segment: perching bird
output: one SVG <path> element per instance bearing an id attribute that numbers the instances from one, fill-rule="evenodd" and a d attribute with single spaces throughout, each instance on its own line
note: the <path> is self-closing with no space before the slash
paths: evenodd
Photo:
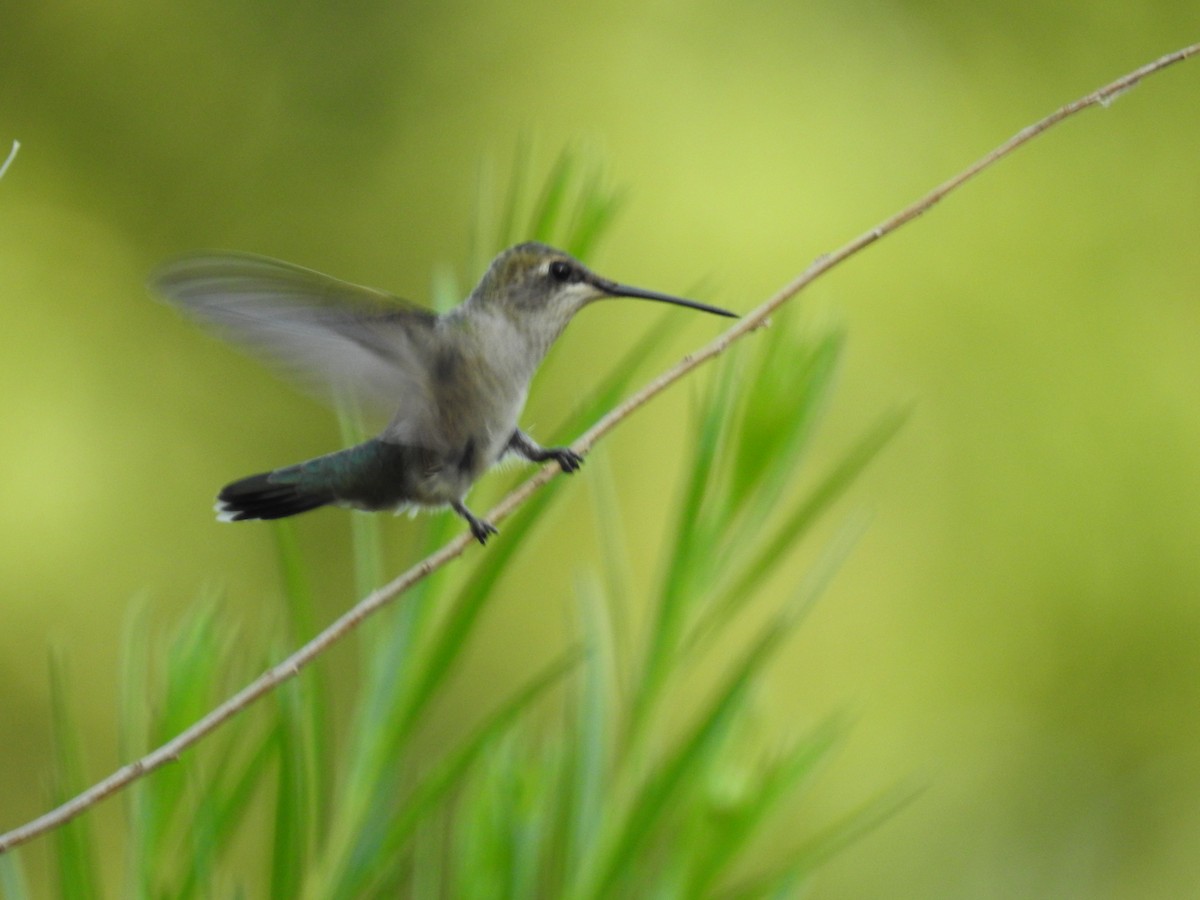
<path id="1" fill-rule="evenodd" d="M 382 434 L 356 446 L 230 483 L 219 492 L 217 510 L 222 521 L 283 518 L 329 504 L 368 510 L 400 510 L 409 506 L 450 506 L 466 520 L 480 544 L 497 529 L 468 510 L 463 500 L 474 481 L 508 452 L 536 462 L 556 460 L 564 472 L 574 472 L 583 460 L 567 447 L 542 448 L 517 426 L 531 379 L 550 347 L 577 311 L 596 299 L 631 297 L 670 303 L 733 318 L 736 314 L 697 302 L 621 285 L 600 277 L 564 252 L 530 241 L 499 254 L 471 294 L 455 308 L 440 315 L 374 289 L 351 284 L 296 266 L 258 256 L 228 253 L 196 254 L 168 264 L 154 276 L 152 287 L 193 317 L 216 328 L 223 336 L 277 362 L 305 382 L 372 399 L 395 412 Z"/>

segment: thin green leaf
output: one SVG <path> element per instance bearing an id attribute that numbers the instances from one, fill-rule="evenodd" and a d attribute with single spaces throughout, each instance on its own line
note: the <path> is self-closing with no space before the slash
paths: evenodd
<path id="1" fill-rule="evenodd" d="M 120 647 L 120 683 L 118 751 L 121 758 L 133 759 L 147 751 L 149 742 L 149 714 L 146 700 L 149 681 L 149 663 L 148 648 L 151 642 L 148 618 L 148 598 L 139 595 L 131 604 L 125 618 Z"/>
<path id="2" fill-rule="evenodd" d="M 368 653 L 368 679 L 356 715 L 351 738 L 348 743 L 347 784 L 362 786 L 364 797 L 377 792 L 385 771 L 393 766 L 399 746 L 393 738 L 402 734 L 402 721 L 406 716 L 406 706 L 421 665 L 421 656 L 413 650 L 424 641 L 432 621 L 432 611 L 439 606 L 448 574 L 438 573 L 413 587 L 402 602 L 383 612 L 376 626 L 377 636 Z M 431 552 L 445 542 L 445 536 L 458 519 L 449 515 L 426 517 L 427 550 Z M 339 813 L 349 808 L 344 803 Z"/>
<path id="3" fill-rule="evenodd" d="M 488 746 L 512 727 L 519 717 L 541 696 L 578 665 L 579 653 L 570 653 L 549 664 L 488 718 L 429 774 L 421 780 L 396 814 L 379 817 L 385 823 L 376 840 L 372 856 L 379 859 L 397 859 L 416 830 L 447 796 L 461 785 L 464 776 Z M 367 856 L 360 852 L 355 865 L 348 865 L 341 870 L 336 888 L 328 892 L 328 896 L 349 898 L 370 895 L 364 892 L 369 885 L 363 880 L 374 876 Z M 384 798 L 389 809 L 395 806 L 394 798 Z"/>
<path id="4" fill-rule="evenodd" d="M 209 601 L 185 618 L 177 629 L 160 664 L 164 670 L 157 677 L 166 684 L 157 714 L 150 723 L 153 744 L 158 745 L 173 737 L 205 713 L 227 677 L 233 677 L 230 667 L 232 633 L 219 635 L 216 625 L 217 605 Z M 146 856 L 144 863 L 153 872 L 151 889 L 175 875 L 173 861 L 178 861 L 177 848 L 195 832 L 188 814 L 197 810 L 188 803 L 187 791 L 190 769 L 182 765 L 160 768 L 147 778 L 144 812 L 146 837 L 141 847 Z"/>
<path id="5" fill-rule="evenodd" d="M 30 900 L 31 895 L 21 862 L 20 851 L 14 850 L 0 856 L 0 897 L 4 900 Z"/>
<path id="6" fill-rule="evenodd" d="M 491 235 L 498 233 L 494 207 L 495 199 L 493 165 L 490 157 L 484 156 L 479 161 L 473 194 L 471 214 L 469 220 L 467 252 L 467 272 L 471 275 L 483 272 L 493 254 Z M 434 307 L 440 311 L 450 307 L 437 303 Z M 445 296 L 444 292 L 434 290 L 434 297 Z M 451 295 L 451 303 L 461 298 Z"/>
<path id="7" fill-rule="evenodd" d="M 746 379 L 753 387 L 745 400 L 734 438 L 734 462 L 731 468 L 730 503 L 735 510 L 741 510 L 752 496 L 757 499 L 750 512 L 751 518 L 762 519 L 787 483 L 798 470 L 832 389 L 845 339 L 840 332 L 825 335 L 815 343 L 796 341 L 784 327 L 773 330 L 751 375 Z"/>
<path id="8" fill-rule="evenodd" d="M 309 666 L 287 686 L 290 693 L 280 711 L 296 750 L 304 751 L 292 762 L 301 768 L 294 774 L 309 790 L 307 799 L 311 806 L 310 828 L 327 820 L 332 786 L 326 776 L 333 767 L 327 681 L 322 666 Z M 291 644 L 298 644 L 311 638 L 316 632 L 316 604 L 293 523 L 283 519 L 274 530 L 279 557 Z M 311 853 L 315 844 L 315 831 L 305 838 L 306 850 Z"/>
<path id="9" fill-rule="evenodd" d="M 690 732 L 678 743 L 676 749 L 642 787 L 599 858 L 599 862 L 584 882 L 580 895 L 588 898 L 609 896 L 635 864 L 638 854 L 678 791 L 722 737 L 743 705 L 754 678 L 790 631 L 796 619 L 794 610 L 784 610 L 765 627 L 724 680 Z"/>
<path id="10" fill-rule="evenodd" d="M 569 150 L 564 150 L 557 160 L 544 186 L 542 194 L 533 214 L 530 233 L 534 240 L 552 244 L 555 239 L 555 230 L 565 203 L 568 190 L 577 165 L 576 156 Z"/>
<path id="11" fill-rule="evenodd" d="M 698 867 L 692 872 L 687 896 L 709 896 L 719 880 L 723 877 L 769 813 L 803 780 L 809 777 L 843 737 L 844 726 L 840 718 L 835 717 L 828 720 L 786 751 L 779 760 L 766 766 L 749 796 L 742 800 L 738 808 L 723 817 L 720 839 L 711 843 L 703 854 L 697 856 Z"/>
<path id="12" fill-rule="evenodd" d="M 151 681 L 149 651 L 151 640 L 146 602 L 139 600 L 134 603 L 126 617 L 121 640 L 120 660 L 121 664 L 118 749 L 121 759 L 134 759 L 145 753 L 149 746 L 151 728 L 148 696 Z M 124 798 L 126 821 L 131 824 L 127 846 L 123 896 L 139 898 L 149 896 L 152 885 L 151 867 L 152 853 L 147 844 L 154 840 L 148 825 L 152 823 L 151 805 L 147 780 L 141 779 L 132 784 Z"/>
<path id="13" fill-rule="evenodd" d="M 574 726 L 567 733 L 570 766 L 565 770 L 570 779 L 562 788 L 562 819 L 560 828 L 564 835 L 561 855 L 567 872 L 579 871 L 587 855 L 594 847 L 603 819 L 606 780 L 609 772 L 613 726 L 620 721 L 620 711 L 615 707 L 613 694 L 615 665 L 613 636 L 609 611 L 611 607 L 593 580 L 583 580 L 578 591 L 581 623 L 585 641 L 583 673 Z"/>
<path id="14" fill-rule="evenodd" d="M 582 190 L 577 214 L 571 225 L 565 245 L 568 252 L 580 259 L 590 256 L 599 240 L 610 227 L 625 202 L 625 192 L 604 188 L 600 175 L 596 174 Z"/>
<path id="15" fill-rule="evenodd" d="M 772 538 L 758 545 L 747 562 L 742 565 L 741 572 L 713 603 L 693 632 L 697 637 L 718 633 L 722 624 L 742 605 L 787 556 L 791 547 L 804 537 L 815 522 L 849 487 L 867 466 L 899 431 L 908 416 L 906 411 L 887 416 L 854 445 L 835 466 L 794 509 Z"/>
<path id="16" fill-rule="evenodd" d="M 350 519 L 354 557 L 355 595 L 363 597 L 383 583 L 385 570 L 381 524 L 377 516 L 357 514 L 352 514 Z M 337 412 L 342 441 L 347 446 L 360 443 L 367 438 L 361 413 L 348 399 L 341 399 L 337 405 Z"/>
<path id="17" fill-rule="evenodd" d="M 832 857 L 886 822 L 915 800 L 922 791 L 909 787 L 898 787 L 884 793 L 843 817 L 838 822 L 824 829 L 816 836 L 785 855 L 788 862 L 763 875 L 743 882 L 721 893 L 721 897 L 730 900 L 790 895 L 784 893 L 785 888 L 792 887 L 810 878 L 813 872 Z"/>
<path id="18" fill-rule="evenodd" d="M 432 307 L 439 312 L 446 312 L 459 303 L 463 298 L 464 294 L 454 270 L 448 265 L 440 265 L 435 267 L 432 279 L 430 294 Z"/>
<path id="19" fill-rule="evenodd" d="M 51 703 L 55 739 L 54 748 L 53 798 L 56 806 L 63 803 L 87 786 L 80 748 L 80 738 L 73 717 L 70 712 L 64 662 L 59 653 L 52 653 L 50 663 Z M 96 844 L 89 816 L 84 815 L 71 820 L 54 832 L 54 855 L 60 895 L 68 900 L 88 900 L 99 896 L 99 873 L 96 862 Z"/>
<path id="20" fill-rule="evenodd" d="M 292 682 L 277 689 L 277 702 L 280 710 L 279 721 L 275 734 L 278 761 L 272 851 L 270 897 L 283 900 L 297 896 L 314 849 L 312 830 L 318 820 L 308 742 L 311 738 L 305 727 L 306 712 L 304 708 L 306 701 L 299 686 Z"/>
<path id="21" fill-rule="evenodd" d="M 591 601 L 583 608 L 594 612 L 583 617 L 584 633 L 593 636 L 606 654 L 612 691 L 620 698 L 629 697 L 631 690 L 625 669 L 618 661 L 630 659 L 629 648 L 631 629 L 627 613 L 634 601 L 631 563 L 628 556 L 629 536 L 620 517 L 615 480 L 607 455 L 600 454 L 590 461 L 589 478 L 596 518 L 603 576 L 603 589 L 594 586 L 595 595 L 607 599 L 598 608 Z"/>
<path id="22" fill-rule="evenodd" d="M 163 662 L 165 666 L 166 694 L 161 714 L 153 728 L 153 740 L 156 745 L 168 740 L 198 719 L 209 710 L 211 695 L 223 676 L 229 676 L 225 663 L 230 657 L 228 649 L 234 638 L 232 633 L 218 633 L 217 623 L 218 609 L 215 603 L 209 602 L 201 605 L 182 622 L 170 643 L 168 652 Z"/>
<path id="23" fill-rule="evenodd" d="M 663 314 L 620 359 L 598 385 L 591 390 L 585 399 L 576 406 L 567 417 L 552 433 L 561 441 L 570 441 L 615 405 L 625 393 L 635 377 L 644 370 L 656 347 L 660 346 L 672 329 L 671 315 Z"/>
<path id="24" fill-rule="evenodd" d="M 221 855 L 235 837 L 234 827 L 251 803 L 246 791 L 231 794 L 240 784 L 258 785 L 262 769 L 254 770 L 253 761 L 265 738 L 254 735 L 253 720 L 242 717 L 232 723 L 187 766 L 164 767 L 144 779 L 145 798 L 138 812 L 145 818 L 136 820 L 136 827 L 148 833 L 140 843 L 146 888 L 150 896 L 209 896 Z M 151 684 L 165 686 L 149 699 L 149 707 L 157 712 L 150 724 L 151 732 L 172 735 L 180 730 L 180 720 L 191 721 L 220 698 L 227 683 L 242 677 L 234 652 L 236 633 L 218 613 L 218 606 L 210 600 L 188 615 L 176 630 L 150 679 Z"/>
<path id="25" fill-rule="evenodd" d="M 213 857 L 220 858 L 232 848 L 237 831 L 251 810 L 253 799 L 262 789 L 269 765 L 275 754 L 276 745 L 272 734 L 256 739 L 250 756 L 241 766 L 231 762 L 221 766 L 212 786 L 205 792 L 211 799 L 206 813 L 207 833 L 211 836 Z M 182 898 L 193 896 L 197 891 L 209 887 L 199 866 L 190 865 L 175 896 Z M 236 735 L 230 741 L 242 747 L 245 739 L 237 740 L 242 735 Z M 162 863 L 161 859 L 148 861 L 151 866 Z"/>
<path id="26" fill-rule="evenodd" d="M 379 644 L 372 648 L 367 697 L 355 725 L 355 738 L 351 741 L 347 793 L 339 802 L 331 843 L 334 858 L 339 858 L 372 815 L 370 811 L 381 797 L 389 796 L 397 761 L 417 722 L 459 656 L 496 578 L 520 545 L 522 536 L 550 500 L 554 489 L 543 491 L 523 513 L 506 524 L 501 539 L 492 544 L 470 583 L 459 594 L 449 611 L 437 621 L 438 634 L 426 636 L 432 624 L 430 612 L 445 583 L 441 577 L 425 581 L 377 631 Z M 518 145 L 508 197 L 500 218 L 497 244 L 493 252 L 516 241 L 516 224 L 526 203 L 529 156 L 527 140 Z M 547 181 L 534 214 L 534 231 L 550 227 L 559 204 L 565 203 L 574 165 L 570 152 L 564 152 Z M 449 516 L 433 517 L 427 529 L 431 541 L 439 541 L 454 524 Z M 623 388 L 635 370 L 631 365 L 618 378 L 609 380 L 608 389 Z"/>
<path id="27" fill-rule="evenodd" d="M 642 737 L 644 727 L 665 682 L 686 624 L 691 602 L 699 595 L 696 586 L 705 580 L 711 566 L 713 530 L 702 516 L 702 507 L 712 481 L 723 429 L 727 422 L 733 397 L 733 370 L 728 366 L 717 381 L 712 395 L 701 411 L 697 426 L 693 458 L 677 521 L 674 547 L 665 572 L 656 614 L 643 663 L 629 726 L 630 746 L 636 746 Z"/>
<path id="28" fill-rule="evenodd" d="M 543 512 L 555 497 L 564 480 L 556 479 L 546 486 L 527 502 L 518 514 L 506 522 L 503 533 L 491 542 L 468 582 L 462 589 L 448 612 L 433 646 L 423 657 L 403 727 L 405 733 L 425 709 L 436 692 L 440 689 L 468 642 L 469 637 L 485 605 L 494 595 L 494 587 L 510 561 L 520 550 L 527 534 L 537 524 Z"/>
<path id="29" fill-rule="evenodd" d="M 553 793 L 560 783 L 565 757 L 564 750 L 559 742 L 552 741 L 527 749 L 518 755 L 509 775 L 507 805 L 514 813 L 500 820 L 500 831 L 507 839 L 507 854 L 509 861 L 508 896 L 517 898 L 538 896 L 541 892 L 538 887 L 543 867 L 554 854 L 560 851 L 560 833 L 556 833 L 555 806 Z M 531 738 L 521 743 L 529 745 Z"/>
<path id="30" fill-rule="evenodd" d="M 171 854 L 180 861 L 172 866 L 170 857 L 164 857 L 158 864 L 160 891 L 183 900 L 190 900 L 196 889 L 205 897 L 211 896 L 211 887 L 217 879 L 217 862 L 215 821 L 216 815 L 216 795 L 214 790 L 199 787 L 201 778 L 188 777 L 189 794 L 187 807 L 177 813 L 178 828 L 185 836 L 177 854 Z M 186 871 L 193 889 L 185 892 L 174 889 L 173 884 L 179 879 L 181 870 Z"/>
<path id="31" fill-rule="evenodd" d="M 522 239 L 517 223 L 529 189 L 528 184 L 532 155 L 529 137 L 522 133 L 518 138 L 506 199 L 497 229 L 497 238 L 490 255 L 516 243 Z"/>
<path id="32" fill-rule="evenodd" d="M 431 816 L 413 835 L 410 843 L 413 859 L 408 891 L 403 892 L 403 896 L 418 898 L 437 898 L 448 896 L 445 892 L 446 876 L 449 868 L 446 864 L 445 829 L 439 817 Z"/>
<path id="33" fill-rule="evenodd" d="M 273 522 L 272 534 L 275 543 L 291 640 L 304 641 L 312 637 L 317 631 L 316 605 L 310 580 L 305 570 L 303 553 L 300 547 L 294 520 L 281 519 Z"/>

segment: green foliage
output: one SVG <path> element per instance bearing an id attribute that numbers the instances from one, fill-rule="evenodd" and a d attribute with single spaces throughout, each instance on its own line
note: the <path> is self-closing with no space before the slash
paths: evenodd
<path id="1" fill-rule="evenodd" d="M 498 211 L 492 210 L 489 201 L 495 195 L 488 170 L 482 172 L 470 241 L 470 269 L 477 276 L 499 250 L 522 241 L 535 240 L 554 245 L 581 259 L 588 258 L 624 202 L 622 193 L 607 186 L 602 168 L 579 151 L 566 149 L 561 152 L 540 190 L 529 188 L 535 160 L 528 140 L 523 140 L 517 148 L 503 203 Z"/>
<path id="2" fill-rule="evenodd" d="M 80 748 L 81 741 L 69 711 L 63 661 L 55 655 L 50 664 L 51 698 L 56 739 L 52 797 L 57 806 L 86 787 Z M 54 839 L 59 895 L 64 898 L 85 900 L 98 896 L 95 840 L 89 821 L 77 817 L 55 832 Z"/>
<path id="3" fill-rule="evenodd" d="M 656 591 L 633 589 L 614 485 L 601 455 L 588 464 L 603 554 L 601 571 L 579 581 L 579 642 L 503 698 L 438 758 L 429 759 L 416 746 L 513 558 L 537 544 L 530 534 L 567 479 L 556 479 L 519 510 L 465 578 L 429 577 L 371 623 L 358 646 L 363 669 L 346 735 L 338 736 L 322 664 L 309 667 L 253 713 L 240 715 L 175 765 L 140 780 L 125 794 L 128 828 L 124 897 L 265 896 L 277 898 L 442 897 L 781 896 L 802 885 L 827 854 L 891 808 L 881 801 L 798 843 L 794 854 L 758 872 L 745 872 L 744 852 L 778 806 L 813 775 L 845 731 L 836 717 L 786 737 L 760 734 L 755 721 L 755 687 L 846 549 L 839 540 L 808 573 L 795 574 L 796 548 L 897 429 L 900 417 L 886 419 L 807 489 L 801 486 L 817 419 L 829 396 L 842 337 L 803 338 L 777 327 L 749 361 L 731 356 L 698 406 L 687 471 Z M 137 612 L 126 634 L 121 753 L 130 758 L 178 733 L 254 672 L 240 661 L 257 641 L 238 637 L 209 598 L 164 641 Z M 532 208 L 523 214 L 524 158 L 497 227 L 496 244 L 508 243 L 523 220 L 532 234 L 586 255 L 616 203 L 570 153 L 562 155 Z M 316 631 L 313 594 L 294 530 L 285 522 L 275 531 L 283 582 L 283 638 L 257 661 L 261 667 Z M 56 833 L 58 897 L 103 897 L 95 863 L 96 843 L 85 815 Z M 53 668 L 58 744 L 55 799 L 62 800 L 85 784 L 61 673 Z M 635 347 L 562 430 L 573 435 L 626 392 L 657 332 Z M 384 576 L 378 519 L 354 515 L 356 584 L 365 593 Z M 0 860 L 0 891 L 13 900 L 30 896 L 15 854 Z M 634 604 L 654 611 L 646 636 L 637 636 L 627 624 Z M 684 715 L 672 701 L 682 687 L 704 685 Z M 430 547 L 445 539 L 445 518 L 428 520 Z M 342 428 L 350 438 L 359 426 L 346 414 Z"/>

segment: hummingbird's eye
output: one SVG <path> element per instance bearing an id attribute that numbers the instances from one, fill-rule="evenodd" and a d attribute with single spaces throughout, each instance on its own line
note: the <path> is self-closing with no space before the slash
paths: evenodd
<path id="1" fill-rule="evenodd" d="M 573 272 L 571 265 L 567 262 L 563 260 L 555 260 L 549 266 L 548 271 L 551 277 L 560 282 L 565 282 L 571 279 Z"/>

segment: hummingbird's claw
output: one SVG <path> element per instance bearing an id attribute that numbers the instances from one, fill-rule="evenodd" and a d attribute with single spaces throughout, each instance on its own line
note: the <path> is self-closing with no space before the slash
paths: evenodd
<path id="1" fill-rule="evenodd" d="M 562 471 L 568 474 L 573 473 L 579 469 L 585 459 L 582 456 L 569 448 L 555 448 L 547 452 L 559 465 Z"/>
<path id="2" fill-rule="evenodd" d="M 470 522 L 470 526 L 472 534 L 481 545 L 486 545 L 488 539 L 490 535 L 498 533 L 498 529 L 488 521 L 479 519 L 473 517 Z"/>
<path id="3" fill-rule="evenodd" d="M 569 447 L 561 447 L 543 448 L 520 429 L 516 429 L 511 436 L 506 449 L 516 453 L 528 460 L 538 463 L 554 460 L 558 463 L 562 471 L 566 473 L 572 473 L 578 470 L 582 464 L 584 458 Z"/>
<path id="4" fill-rule="evenodd" d="M 498 533 L 498 529 L 488 521 L 477 517 L 460 501 L 453 501 L 451 505 L 455 512 L 467 521 L 472 534 L 481 545 L 485 545 L 490 535 Z"/>

